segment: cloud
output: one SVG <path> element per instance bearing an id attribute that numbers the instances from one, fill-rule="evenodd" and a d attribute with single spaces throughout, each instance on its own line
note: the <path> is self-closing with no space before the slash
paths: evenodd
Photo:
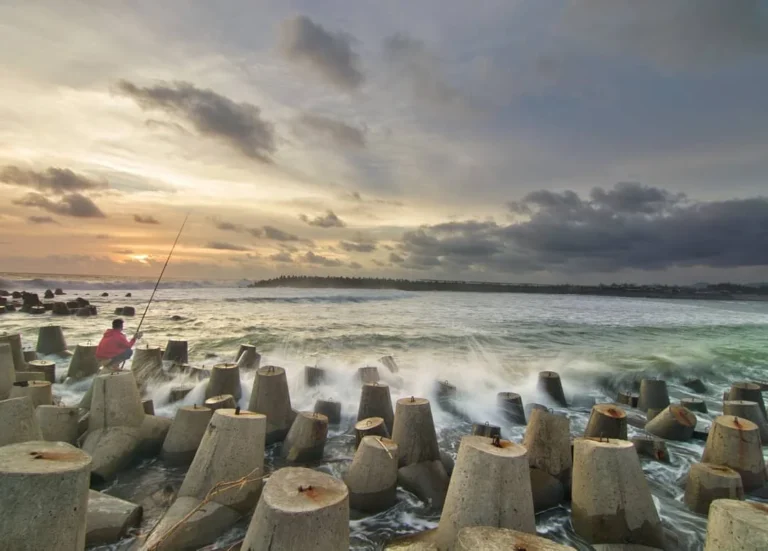
<path id="1" fill-rule="evenodd" d="M 392 263 L 400 264 L 404 262 L 404 259 L 399 255 L 393 252 L 389 254 L 389 261 Z"/>
<path id="2" fill-rule="evenodd" d="M 336 227 L 341 228 L 346 226 L 346 223 L 342 220 L 332 211 L 328 210 L 325 215 L 309 218 L 308 216 L 303 214 L 298 217 L 308 225 L 323 228 L 329 228 Z"/>
<path id="3" fill-rule="evenodd" d="M 57 203 L 48 199 L 43 195 L 38 193 L 30 193 L 12 203 L 22 206 L 39 208 L 58 215 L 85 218 L 103 218 L 106 216 L 91 199 L 78 193 L 74 193 L 63 196 Z"/>
<path id="4" fill-rule="evenodd" d="M 349 263 L 349 268 L 356 270 L 362 269 L 363 266 L 359 263 L 354 261 Z"/>
<path id="5" fill-rule="evenodd" d="M 200 89 L 189 83 L 180 81 L 160 84 L 152 87 L 139 87 L 130 82 L 123 80 L 118 83 L 118 91 L 134 99 L 143 110 L 161 110 L 172 115 L 184 118 L 202 135 L 220 140 L 239 150 L 248 157 L 268 162 L 276 149 L 274 128 L 272 124 L 262 119 L 260 108 L 248 103 L 238 103 L 209 89 Z"/>
<path id="6" fill-rule="evenodd" d="M 145 215 L 133 214 L 133 218 L 136 223 L 145 224 L 149 224 L 156 225 L 161 223 L 153 216 L 149 215 Z"/>
<path id="7" fill-rule="evenodd" d="M 360 68 L 359 56 L 352 49 L 353 37 L 346 33 L 329 31 L 306 16 L 300 15 L 282 21 L 279 31 L 279 46 L 284 55 L 290 60 L 304 66 L 334 86 L 347 91 L 356 89 L 364 82 L 365 78 Z"/>
<path id="8" fill-rule="evenodd" d="M 114 251 L 115 254 L 126 255 L 133 255 L 134 253 L 134 251 L 130 249 L 120 249 Z"/>
<path id="9" fill-rule="evenodd" d="M 291 263 L 294 261 L 290 253 L 284 252 L 280 252 L 272 255 L 268 257 L 272 261 L 284 263 Z"/>
<path id="10" fill-rule="evenodd" d="M 36 224 L 58 224 L 58 222 L 53 218 L 49 216 L 29 216 L 27 219 L 29 223 Z"/>
<path id="11" fill-rule="evenodd" d="M 362 148 L 366 147 L 366 133 L 365 129 L 355 127 L 335 119 L 323 116 L 306 113 L 299 117 L 297 121 L 299 128 L 317 135 L 323 138 L 329 138 L 337 145 L 341 147 Z"/>
<path id="12" fill-rule="evenodd" d="M 24 169 L 11 165 L 0 168 L 0 181 L 16 186 L 33 188 L 39 191 L 59 195 L 68 193 L 104 189 L 108 187 L 107 182 L 97 181 L 75 173 L 71 170 L 54 167 L 50 167 L 42 172 Z"/>
<path id="13" fill-rule="evenodd" d="M 216 241 L 211 241 L 213 242 L 208 242 L 205 246 L 205 248 L 216 250 L 239 251 L 247 251 L 251 250 L 249 247 L 237 245 L 232 243 Z"/>
<path id="14" fill-rule="evenodd" d="M 351 240 L 339 241 L 339 246 L 344 250 L 348 252 L 356 252 L 367 253 L 372 252 L 377 249 L 377 245 L 376 241 L 360 233 L 356 233 Z"/>
<path id="15" fill-rule="evenodd" d="M 468 270 L 524 273 L 547 271 L 568 274 L 590 272 L 614 272 L 625 269 L 646 270 L 663 270 L 675 267 L 735 268 L 745 266 L 768 266 L 768 199 L 763 197 L 705 202 L 690 201 L 684 196 L 663 189 L 624 183 L 610 189 L 594 188 L 587 199 L 571 191 L 556 192 L 540 191 L 531 193 L 510 206 L 516 213 L 527 212 L 527 219 L 504 225 L 489 221 L 450 222 L 421 228 L 404 234 L 398 246 L 398 257 L 404 259 L 403 266 L 415 269 L 441 268 L 456 271 Z"/>
<path id="16" fill-rule="evenodd" d="M 311 251 L 307 251 L 302 258 L 304 262 L 313 265 L 321 266 L 326 267 L 339 267 L 343 265 L 343 264 L 340 260 L 336 259 L 329 258 L 315 253 Z"/>
<path id="17" fill-rule="evenodd" d="M 264 238 L 275 241 L 301 241 L 301 238 L 293 234 L 284 231 L 272 226 L 266 225 L 262 227 Z"/>

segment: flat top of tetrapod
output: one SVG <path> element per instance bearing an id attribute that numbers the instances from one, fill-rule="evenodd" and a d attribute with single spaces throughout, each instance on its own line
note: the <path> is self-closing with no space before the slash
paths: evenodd
<path id="1" fill-rule="evenodd" d="M 459 454 L 462 446 L 470 446 L 479 450 L 485 453 L 489 453 L 497 456 L 512 457 L 518 457 L 526 454 L 527 450 L 524 446 L 508 440 L 500 439 L 496 442 L 493 438 L 482 436 L 471 435 L 462 437 L 460 445 Z"/>
<path id="2" fill-rule="evenodd" d="M 460 529 L 457 535 L 456 543 L 461 543 L 464 549 L 473 549 L 483 547 L 493 541 L 494 549 L 522 549 L 529 549 L 533 551 L 576 551 L 573 547 L 561 545 L 536 535 L 509 529 L 484 526 L 469 526 Z"/>
<path id="3" fill-rule="evenodd" d="M 234 399 L 233 395 L 227 394 L 222 394 L 224 395 L 219 395 L 210 397 L 205 400 L 204 404 L 215 404 L 221 402 L 227 401 L 229 399 Z"/>
<path id="4" fill-rule="evenodd" d="M 736 471 L 726 466 L 721 465 L 717 465 L 710 463 L 703 462 L 699 463 L 694 463 L 691 467 L 691 469 L 702 469 L 723 477 L 734 478 L 740 478 L 740 474 Z"/>
<path id="5" fill-rule="evenodd" d="M 386 450 L 392 452 L 398 449 L 398 445 L 392 440 L 388 438 L 379 436 L 369 435 L 364 437 L 361 441 L 360 446 L 369 446 Z"/>
<path id="6" fill-rule="evenodd" d="M 694 427 L 697 423 L 697 419 L 695 415 L 682 405 L 676 405 L 672 404 L 667 408 L 679 423 L 686 426 L 690 427 Z"/>
<path id="7" fill-rule="evenodd" d="M 429 402 L 426 398 L 414 397 L 405 397 L 407 398 L 402 398 L 397 401 L 397 405 L 413 406 L 429 404 Z"/>
<path id="8" fill-rule="evenodd" d="M 731 388 L 735 388 L 747 390 L 759 390 L 761 386 L 752 382 L 744 381 L 742 382 L 738 382 L 733 384 Z"/>
<path id="9" fill-rule="evenodd" d="M 607 416 L 614 418 L 621 419 L 626 418 L 626 412 L 621 408 L 613 404 L 607 403 L 602 404 L 596 404 L 593 409 Z"/>
<path id="10" fill-rule="evenodd" d="M 389 385 L 385 383 L 381 382 L 366 382 L 361 386 L 376 387 L 389 388 Z"/>
<path id="11" fill-rule="evenodd" d="M 635 448 L 632 442 L 625 440 L 609 438 L 593 437 L 582 437 L 574 439 L 574 446 L 581 445 L 586 445 L 591 447 L 610 448 L 620 449 L 621 448 Z"/>
<path id="12" fill-rule="evenodd" d="M 210 413 L 213 411 L 209 408 L 204 406 L 196 405 L 190 405 L 182 406 L 179 410 L 206 412 Z"/>
<path id="13" fill-rule="evenodd" d="M 760 503 L 734 500 L 728 499 L 719 499 L 712 502 L 710 509 L 710 515 L 717 514 L 716 509 L 722 509 L 729 510 L 732 515 L 737 515 L 740 521 L 765 533 L 768 522 L 768 505 Z"/>
<path id="14" fill-rule="evenodd" d="M 348 495 L 348 489 L 344 482 L 327 474 L 310 469 L 298 467 L 287 467 L 278 470 L 273 473 L 265 485 L 262 497 L 269 506 L 284 512 L 310 512 L 334 505 L 346 500 Z"/>
<path id="15" fill-rule="evenodd" d="M 62 442 L 29 441 L 0 447 L 0 473 L 7 474 L 45 474 L 75 470 L 91 463 L 91 457 L 85 452 L 69 444 Z"/>
<path id="16" fill-rule="evenodd" d="M 32 360 L 26 363 L 29 365 L 41 367 L 55 365 L 55 362 L 47 360 L 43 360 L 37 359 L 39 360 Z"/>
<path id="17" fill-rule="evenodd" d="M 214 411 L 214 416 L 223 416 L 233 418 L 249 419 L 260 418 L 266 418 L 266 416 L 260 413 L 253 412 L 246 410 L 240 410 L 229 408 L 223 408 Z"/>
<path id="18" fill-rule="evenodd" d="M 713 422 L 717 424 L 732 429 L 737 429 L 741 431 L 750 431 L 759 430 L 756 424 L 742 417 L 730 415 L 723 415 L 717 417 Z"/>
<path id="19" fill-rule="evenodd" d="M 23 388 L 24 386 L 29 387 L 40 387 L 51 386 L 51 383 L 49 381 L 29 380 L 31 381 L 26 381 L 27 385 L 18 385 L 14 383 L 14 386 L 18 386 Z"/>
<path id="20" fill-rule="evenodd" d="M 368 418 L 358 421 L 355 425 L 355 430 L 361 430 L 366 429 L 375 426 L 383 424 L 384 422 L 383 418 L 379 417 L 372 417 Z"/>
<path id="21" fill-rule="evenodd" d="M 327 423 L 329 422 L 327 416 L 321 413 L 317 413 L 312 411 L 299 411 L 297 414 L 307 419 L 314 421 L 321 421 Z"/>
<path id="22" fill-rule="evenodd" d="M 271 376 L 275 376 L 284 374 L 285 372 L 284 368 L 277 366 L 273 366 L 269 365 L 261 367 L 257 370 L 257 375 L 260 377 Z"/>
<path id="23" fill-rule="evenodd" d="M 212 369 L 235 369 L 238 367 L 236 363 L 232 363 L 228 362 L 227 363 L 223 363 L 215 364 Z"/>

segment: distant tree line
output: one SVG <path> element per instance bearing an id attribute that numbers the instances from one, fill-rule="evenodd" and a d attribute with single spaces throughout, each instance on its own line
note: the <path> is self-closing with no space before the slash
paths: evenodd
<path id="1" fill-rule="evenodd" d="M 477 282 L 437 280 L 416 280 L 381 278 L 323 276 L 303 276 L 283 275 L 276 278 L 257 281 L 249 286 L 255 288 L 274 288 L 279 287 L 302 288 L 374 289 L 383 290 L 475 292 L 500 293 L 569 294 L 658 298 L 742 298 L 762 296 L 768 297 L 768 284 L 751 286 L 728 283 L 724 283 L 690 286 L 645 285 L 627 284 L 575 285 L 570 284 L 550 285 Z"/>

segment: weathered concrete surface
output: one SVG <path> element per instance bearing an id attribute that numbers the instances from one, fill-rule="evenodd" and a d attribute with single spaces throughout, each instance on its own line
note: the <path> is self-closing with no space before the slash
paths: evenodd
<path id="1" fill-rule="evenodd" d="M 50 405 L 53 403 L 52 390 L 52 386 L 50 382 L 46 381 L 35 381 L 17 382 L 13 384 L 9 398 L 29 397 L 35 407 L 42 405 Z"/>
<path id="2" fill-rule="evenodd" d="M 635 447 L 639 456 L 647 457 L 661 462 L 668 463 L 670 462 L 670 458 L 665 441 L 659 438 L 651 436 L 639 435 L 632 438 L 631 441 Z"/>
<path id="3" fill-rule="evenodd" d="M 730 467 L 741 475 L 744 491 L 749 492 L 763 487 L 766 483 L 766 468 L 762 452 L 759 430 L 755 424 L 748 420 L 728 415 L 724 415 L 716 418 L 712 424 L 702 457 L 701 462 Z"/>
<path id="4" fill-rule="evenodd" d="M 699 398 L 684 398 L 680 400 L 680 405 L 684 407 L 693 412 L 708 413 L 708 409 L 705 401 Z"/>
<path id="5" fill-rule="evenodd" d="M 693 413 L 683 406 L 679 405 L 670 405 L 663 410 L 645 425 L 645 430 L 651 434 L 667 440 L 680 441 L 686 441 L 692 439 L 697 422 L 697 418 Z"/>
<path id="6" fill-rule="evenodd" d="M 533 499 L 534 512 L 538 513 L 550 509 L 559 505 L 565 501 L 566 497 L 566 488 L 562 482 L 548 473 L 532 467 L 530 468 L 531 488 Z"/>
<path id="7" fill-rule="evenodd" d="M 358 421 L 354 426 L 356 441 L 355 447 L 358 448 L 363 438 L 367 436 L 377 436 L 389 438 L 390 436 L 383 419 L 379 417 L 373 417 Z"/>
<path id="8" fill-rule="evenodd" d="M 627 439 L 627 417 L 624 410 L 612 404 L 598 404 L 592 407 L 591 415 L 584 433 L 584 437 Z"/>
<path id="9" fill-rule="evenodd" d="M 150 347 L 137 347 L 134 352 L 134 356 L 131 363 L 131 372 L 133 373 L 139 388 L 143 389 L 152 382 L 169 380 L 169 378 L 163 370 L 163 365 L 162 360 L 163 356 L 160 347 Z"/>
<path id="10" fill-rule="evenodd" d="M 568 418 L 563 415 L 551 413 L 545 410 L 533 409 L 530 418 L 523 441 L 523 445 L 527 450 L 529 465 L 552 475 L 569 487 L 572 467 L 572 458 L 570 444 L 570 423 Z"/>
<path id="11" fill-rule="evenodd" d="M 398 469 L 398 483 L 401 487 L 415 495 L 433 509 L 439 510 L 443 507 L 450 480 L 443 464 L 440 460 L 413 463 Z"/>
<path id="12" fill-rule="evenodd" d="M 237 403 L 234 397 L 230 394 L 224 394 L 218 395 L 205 399 L 204 406 L 214 411 L 218 409 L 233 409 L 237 407 Z"/>
<path id="13" fill-rule="evenodd" d="M 237 364 L 228 363 L 214 365 L 205 392 L 205 398 L 227 394 L 232 395 L 237 400 L 241 399 L 242 393 L 240 378 L 240 372 Z"/>
<path id="14" fill-rule="evenodd" d="M 86 546 L 104 545 L 114 543 L 125 537 L 131 529 L 138 528 L 142 518 L 143 508 L 139 505 L 96 491 L 91 490 L 88 494 L 86 529 Z"/>
<path id="15" fill-rule="evenodd" d="M 37 353 L 45 355 L 54 354 L 60 354 L 66 351 L 67 347 L 61 326 L 55 325 L 49 325 L 47 326 L 41 326 L 38 331 L 38 337 L 36 349 Z"/>
<path id="16" fill-rule="evenodd" d="M 538 376 L 537 388 L 539 392 L 545 395 L 557 405 L 561 407 L 567 407 L 567 403 L 559 374 L 552 371 L 541 371 Z"/>
<path id="17" fill-rule="evenodd" d="M 17 371 L 26 371 L 26 361 L 24 360 L 21 336 L 19 333 L 7 334 L 9 333 L 4 333 L 0 335 L 0 344 L 8 344 L 11 348 L 11 352 L 13 359 L 14 369 Z"/>
<path id="18" fill-rule="evenodd" d="M 768 505 L 758 503 L 721 499 L 713 502 L 710 508 L 708 519 L 707 536 L 704 551 L 728 551 L 759 550 L 768 549 Z"/>
<path id="19" fill-rule="evenodd" d="M 260 413 L 267 417 L 266 445 L 284 440 L 293 422 L 295 416 L 291 406 L 290 395 L 285 370 L 277 366 L 265 366 L 257 369 L 249 404 L 249 411 Z"/>
<path id="20" fill-rule="evenodd" d="M 377 367 L 373 366 L 368 366 L 359 368 L 358 369 L 357 375 L 359 380 L 362 384 L 377 383 L 380 379 Z"/>
<path id="21" fill-rule="evenodd" d="M 95 345 L 79 343 L 76 347 L 70 362 L 68 370 L 67 377 L 76 380 L 94 375 L 99 370 L 99 364 L 95 354 L 97 346 Z"/>
<path id="22" fill-rule="evenodd" d="M 39 372 L 23 371 L 15 371 L 15 382 L 34 381 L 45 381 L 45 375 Z"/>
<path id="23" fill-rule="evenodd" d="M 664 380 L 648 379 L 643 379 L 640 384 L 640 388 L 638 404 L 637 408 L 643 411 L 648 411 L 649 409 L 662 410 L 671 404 L 669 398 L 666 382 Z"/>
<path id="24" fill-rule="evenodd" d="M 573 547 L 561 545 L 531 533 L 503 528 L 486 526 L 463 527 L 457 535 L 455 549 L 457 551 L 507 551 L 514 550 L 537 551 L 576 551 Z"/>
<path id="25" fill-rule="evenodd" d="M 304 377 L 306 387 L 314 387 L 320 385 L 324 383 L 326 378 L 326 373 L 324 369 L 319 367 L 314 366 L 305 366 Z"/>
<path id="26" fill-rule="evenodd" d="M 12 398 L 0 401 L 0 419 L 2 419 L 2 423 L 0 423 L 0 446 L 4 446 L 16 443 L 24 442 L 32 440 L 43 440 L 43 436 L 36 418 L 33 404 L 29 397 L 20 397 L 18 398 Z"/>
<path id="27" fill-rule="evenodd" d="M 60 441 L 75 445 L 79 436 L 79 409 L 76 407 L 68 407 L 49 405 L 40 405 L 35 410 L 35 415 L 42 434 L 42 439 L 48 441 Z"/>
<path id="28" fill-rule="evenodd" d="M 27 365 L 27 369 L 32 372 L 42 373 L 45 380 L 52 384 L 56 384 L 55 362 L 48 360 L 42 360 L 36 359 L 28 362 Z"/>
<path id="29" fill-rule="evenodd" d="M 140 444 L 141 433 L 138 427 L 117 426 L 103 429 L 89 430 L 82 444 L 82 449 L 91 455 L 93 459 L 91 474 L 93 480 L 100 482 L 110 480 L 121 470 L 129 466 L 135 457 Z"/>
<path id="30" fill-rule="evenodd" d="M 325 415 L 328 419 L 329 425 L 336 425 L 340 424 L 342 407 L 341 403 L 337 401 L 327 400 L 317 400 L 314 406 L 313 412 Z"/>
<path id="31" fill-rule="evenodd" d="M 0 400 L 8 399 L 13 384 L 16 380 L 11 347 L 9 343 L 0 343 Z"/>
<path id="32" fill-rule="evenodd" d="M 633 543 L 658 547 L 663 547 L 664 539 L 661 523 L 634 447 L 631 443 L 623 440 L 602 440 L 579 438 L 574 441 L 574 458 L 572 496 L 572 524 L 577 534 L 591 543 Z"/>
<path id="33" fill-rule="evenodd" d="M 376 382 L 362 384 L 357 420 L 358 421 L 372 417 L 379 417 L 383 419 L 389 433 L 393 433 L 394 416 L 389 386 L 385 384 L 381 384 Z"/>
<path id="34" fill-rule="evenodd" d="M 196 406 L 184 406 L 178 410 L 162 446 L 161 457 L 170 464 L 180 464 L 191 463 L 203 437 L 213 414 L 211 408 Z"/>
<path id="35" fill-rule="evenodd" d="M 728 400 L 732 401 L 736 401 L 740 400 L 745 401 L 752 401 L 757 403 L 763 415 L 763 419 L 768 419 L 768 413 L 766 413 L 766 409 L 762 394 L 762 390 L 759 384 L 751 382 L 739 382 L 732 385 L 728 393 Z"/>
<path id="36" fill-rule="evenodd" d="M 188 364 L 188 345 L 187 341 L 170 339 L 167 342 L 163 357 L 163 361 L 169 361 L 178 364 Z"/>
<path id="37" fill-rule="evenodd" d="M 153 457 L 157 455 L 161 452 L 163 444 L 172 424 L 172 419 L 164 417 L 151 415 L 145 415 L 142 424 L 139 428 L 139 445 L 136 452 L 138 456 L 147 457 Z"/>
<path id="38" fill-rule="evenodd" d="M 350 507 L 355 510 L 368 513 L 375 513 L 386 509 L 395 504 L 396 499 L 398 452 L 397 444 L 388 439 L 374 436 L 366 436 L 362 441 L 356 452 L 351 465 L 344 479 L 349 491 Z"/>
<path id="39" fill-rule="evenodd" d="M 762 414 L 757 403 L 743 400 L 729 400 L 723 402 L 723 414 L 746 419 L 754 423 L 758 428 L 760 435 L 762 446 L 768 446 L 768 422 Z"/>
<path id="40" fill-rule="evenodd" d="M 523 446 L 504 440 L 497 441 L 479 436 L 464 436 L 461 441 L 457 459 L 444 504 L 436 537 L 437 547 L 451 549 L 460 529 L 469 526 L 492 526 L 514 529 L 535 534 L 534 509 L 527 451 Z"/>
<path id="41" fill-rule="evenodd" d="M 260 368 L 261 356 L 256 350 L 255 346 L 250 344 L 241 344 L 237 353 L 235 361 L 239 368 L 244 369 L 256 369 Z"/>
<path id="42" fill-rule="evenodd" d="M 138 428 L 142 423 L 145 416 L 138 388 L 131 372 L 125 371 L 96 376 L 93 382 L 93 392 L 90 409 L 91 413 L 89 424 L 89 431 L 111 427 L 122 426 Z"/>
<path id="43" fill-rule="evenodd" d="M 438 443 L 429 401 L 423 398 L 410 397 L 401 399 L 397 401 L 392 438 L 398 445 L 400 453 L 400 466 L 406 466 L 427 461 L 440 461 Z"/>
<path id="44" fill-rule="evenodd" d="M 38 551 L 45 550 L 68 551 L 82 551 L 85 545 L 87 504 L 91 458 L 87 454 L 71 445 L 61 442 L 31 441 L 0 447 L 0 494 L 3 504 L 0 519 L 0 531 L 3 549 L 18 551 Z M 39 525 L 31 524 L 37 518 Z"/>
<path id="45" fill-rule="evenodd" d="M 290 463 L 306 463 L 322 460 L 328 430 L 328 418 L 324 415 L 311 412 L 299 412 L 296 417 L 282 445 L 281 456 Z"/>
<path id="46" fill-rule="evenodd" d="M 519 394 L 512 392 L 501 392 L 497 394 L 497 406 L 507 420 L 513 423 L 524 425 L 526 424 L 525 411 L 521 396 Z"/>
<path id="47" fill-rule="evenodd" d="M 348 490 L 343 482 L 326 474 L 303 468 L 283 468 L 272 474 L 265 486 L 262 498 L 258 503 L 241 548 L 253 551 L 286 551 L 303 550 L 326 551 L 347 551 L 349 547 L 349 513 Z"/>
<path id="48" fill-rule="evenodd" d="M 694 463 L 689 470 L 684 497 L 684 501 L 692 511 L 700 514 L 707 515 L 712 502 L 717 499 L 725 499 L 744 500 L 744 492 L 741 477 L 737 472 L 727 467 L 703 463 Z"/>

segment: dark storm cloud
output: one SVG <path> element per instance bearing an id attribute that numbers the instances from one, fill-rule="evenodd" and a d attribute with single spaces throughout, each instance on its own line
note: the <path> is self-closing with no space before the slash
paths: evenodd
<path id="1" fill-rule="evenodd" d="M 29 193 L 22 198 L 14 201 L 14 204 L 22 206 L 39 208 L 58 215 L 85 218 L 103 218 L 106 216 L 91 199 L 78 193 L 74 193 L 63 196 L 59 201 L 51 201 L 43 195 L 38 193 Z"/>
<path id="2" fill-rule="evenodd" d="M 104 189 L 108 187 L 107 182 L 97 181 L 78 174 L 69 169 L 50 167 L 42 172 L 20 168 L 16 166 L 5 166 L 0 171 L 0 181 L 16 186 L 32 188 L 42 192 L 60 195 L 68 193 Z"/>
<path id="3" fill-rule="evenodd" d="M 313 265 L 327 267 L 339 267 L 344 264 L 339 260 L 326 257 L 315 253 L 311 251 L 307 251 L 302 258 L 304 262 Z"/>
<path id="4" fill-rule="evenodd" d="M 456 270 L 470 269 L 520 273 L 544 270 L 568 273 L 604 271 L 612 272 L 624 269 L 661 270 L 673 267 L 703 266 L 721 268 L 768 265 L 768 199 L 762 197 L 708 202 L 694 202 L 666 190 L 633 184 L 618 184 L 612 189 L 594 188 L 588 200 L 571 191 L 557 192 L 541 191 L 532 193 L 510 206 L 516 213 L 527 212 L 527 219 L 507 225 L 484 221 L 453 222 L 425 227 L 404 234 L 393 257 L 403 258 L 403 266 L 413 269 L 428 269 L 440 266 Z"/>
<path id="5" fill-rule="evenodd" d="M 208 242 L 205 246 L 205 248 L 216 250 L 239 251 L 247 251 L 252 250 L 248 247 L 242 246 L 226 242 L 214 241 Z"/>
<path id="6" fill-rule="evenodd" d="M 302 64 L 332 84 L 344 90 L 352 90 L 357 88 L 364 82 L 364 76 L 360 68 L 359 55 L 352 50 L 353 37 L 346 33 L 329 31 L 306 16 L 300 15 L 282 21 L 279 32 L 279 45 L 282 52 L 289 60 Z"/>
<path id="7" fill-rule="evenodd" d="M 247 233 L 254 237 L 281 242 L 299 242 L 312 243 L 308 240 L 305 240 L 294 234 L 289 233 L 273 226 L 267 225 L 260 227 L 249 227 L 239 224 L 221 220 L 214 217 L 208 219 L 218 230 L 238 233 Z M 280 245 L 286 247 L 291 247 L 287 245 Z M 295 252 L 295 248 L 294 250 L 290 252 Z"/>
<path id="8" fill-rule="evenodd" d="M 136 223 L 145 224 L 156 225 L 161 223 L 152 215 L 145 215 L 133 214 L 133 218 Z"/>
<path id="9" fill-rule="evenodd" d="M 248 103 L 238 103 L 211 90 L 198 88 L 187 82 L 165 83 L 150 87 L 140 87 L 130 82 L 122 80 L 117 84 L 120 92 L 132 98 L 145 110 L 161 110 L 173 115 L 182 117 L 191 123 L 200 134 L 221 140 L 241 151 L 246 156 L 264 161 L 270 161 L 270 155 L 276 151 L 274 126 L 262 119 L 260 108 Z"/>
<path id="10" fill-rule="evenodd" d="M 36 224 L 58 224 L 58 222 L 53 218 L 49 216 L 29 216 L 27 219 L 29 223 Z"/>
<path id="11" fill-rule="evenodd" d="M 311 218 L 304 214 L 300 215 L 300 219 L 309 225 L 322 228 L 329 228 L 336 227 L 341 228 L 346 226 L 346 223 L 342 220 L 332 211 L 328 210 L 324 215 Z"/>
<path id="12" fill-rule="evenodd" d="M 364 129 L 355 127 L 333 118 L 317 115 L 307 113 L 298 118 L 298 128 L 303 132 L 310 132 L 324 138 L 329 138 L 336 144 L 341 147 L 364 148 L 366 145 L 366 134 Z"/>
<path id="13" fill-rule="evenodd" d="M 339 246 L 344 250 L 348 252 L 354 252 L 367 253 L 375 251 L 377 248 L 377 242 L 374 240 L 360 233 L 356 233 L 350 240 L 339 241 Z"/>

